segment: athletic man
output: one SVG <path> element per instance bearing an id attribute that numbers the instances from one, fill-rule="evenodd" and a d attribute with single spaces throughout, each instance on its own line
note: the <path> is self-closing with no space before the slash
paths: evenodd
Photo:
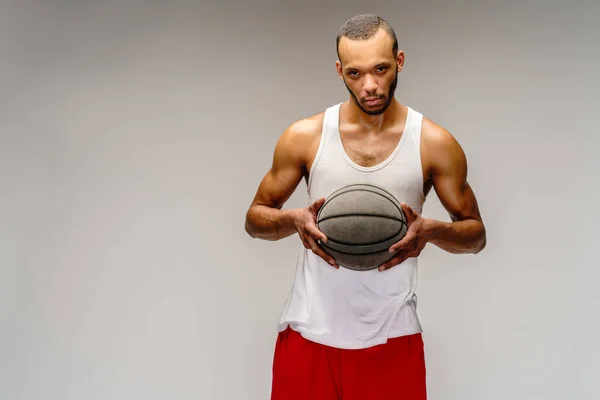
<path id="1" fill-rule="evenodd" d="M 399 49 L 395 33 L 386 21 L 375 15 L 360 15 L 349 20 L 342 26 L 337 39 L 338 52 L 337 71 L 350 93 L 348 101 L 330 107 L 324 112 L 293 123 L 281 136 L 275 148 L 272 166 L 260 184 L 255 197 L 247 213 L 246 230 L 254 238 L 276 240 L 298 233 L 304 246 L 299 257 L 293 286 L 281 316 L 273 364 L 272 400 L 395 400 L 426 400 L 426 379 L 422 332 L 416 309 L 417 258 L 428 242 L 452 253 L 477 253 L 485 247 L 486 235 L 475 196 L 467 181 L 467 163 L 463 150 L 451 134 L 409 107 L 401 104 L 394 97 L 398 75 L 404 64 L 405 53 Z M 390 251 L 401 250 L 393 259 L 370 271 L 356 271 L 338 266 L 318 243 L 327 239 L 316 227 L 316 214 L 329 193 L 356 181 L 384 186 L 400 201 L 409 221 L 409 228 L 405 237 L 391 247 Z M 445 222 L 425 218 L 420 215 L 426 197 L 432 186 L 453 222 Z M 305 208 L 282 210 L 283 206 L 303 177 L 306 181 L 310 205 Z"/>

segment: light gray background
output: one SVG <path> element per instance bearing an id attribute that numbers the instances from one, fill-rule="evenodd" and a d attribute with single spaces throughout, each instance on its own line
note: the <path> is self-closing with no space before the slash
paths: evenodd
<path id="1" fill-rule="evenodd" d="M 476 192 L 488 230 L 488 247 L 478 255 L 451 255 L 429 245 L 420 258 L 419 310 L 425 331 L 429 391 L 431 400 L 586 399 L 599 398 L 599 264 L 597 255 L 598 147 L 600 2 L 594 1 L 395 1 L 277 2 L 107 1 L 1 1 L 0 8 L 0 398 L 4 400 L 187 399 L 268 399 L 276 322 L 288 292 L 300 244 L 296 236 L 274 243 L 250 239 L 244 232 L 244 216 L 258 184 L 269 167 L 276 139 L 289 124 L 347 98 L 347 91 L 335 73 L 335 34 L 344 21 L 356 14 L 368 12 L 382 14 L 396 29 L 407 63 L 399 79 L 398 99 L 453 132 L 466 151 L 470 167 L 469 179 Z M 433 193 L 426 202 L 424 216 L 449 220 Z M 285 208 L 307 204 L 303 183 Z"/>

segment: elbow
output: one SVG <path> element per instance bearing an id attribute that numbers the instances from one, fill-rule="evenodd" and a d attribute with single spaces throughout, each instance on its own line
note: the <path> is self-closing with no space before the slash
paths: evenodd
<path id="1" fill-rule="evenodd" d="M 249 209 L 246 214 L 244 227 L 246 232 L 250 237 L 254 238 L 256 237 L 254 227 L 252 223 L 250 212 L 251 210 Z"/>
<path id="2" fill-rule="evenodd" d="M 247 220 L 244 225 L 245 231 L 251 238 L 252 236 L 252 231 L 250 226 Z"/>
<path id="3" fill-rule="evenodd" d="M 486 245 L 486 240 L 485 238 L 480 242 L 479 242 L 478 246 L 474 249 L 473 254 L 478 254 L 485 249 Z"/>
<path id="4" fill-rule="evenodd" d="M 482 225 L 480 238 L 477 242 L 477 246 L 475 247 L 474 254 L 478 254 L 479 253 L 485 249 L 487 243 L 487 239 L 485 229 L 483 225 Z"/>
<path id="5" fill-rule="evenodd" d="M 248 235 L 252 238 L 256 238 L 256 235 L 250 222 L 246 220 L 245 225 L 245 230 Z"/>

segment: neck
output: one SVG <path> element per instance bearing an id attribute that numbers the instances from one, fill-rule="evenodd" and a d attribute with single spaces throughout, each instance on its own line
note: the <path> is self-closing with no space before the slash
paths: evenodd
<path id="1" fill-rule="evenodd" d="M 371 115 L 367 114 L 357 106 L 354 100 L 350 99 L 341 106 L 345 108 L 345 119 L 350 123 L 360 125 L 364 130 L 373 131 L 380 131 L 394 124 L 397 120 L 402 118 L 404 112 L 404 108 L 394 97 L 384 112 L 378 115 Z"/>

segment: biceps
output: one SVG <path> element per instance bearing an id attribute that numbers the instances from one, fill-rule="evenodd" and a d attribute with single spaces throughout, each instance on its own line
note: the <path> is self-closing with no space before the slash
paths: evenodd
<path id="1" fill-rule="evenodd" d="M 449 214 L 453 221 L 469 219 L 474 219 L 481 220 L 477 202 L 475 195 L 471 187 L 467 181 L 467 164 L 463 152 L 458 152 L 451 160 L 439 166 L 440 167 L 433 176 L 433 186 L 440 201 Z"/>
<path id="2" fill-rule="evenodd" d="M 260 183 L 252 205 L 262 205 L 280 209 L 293 193 L 304 175 L 305 167 L 305 161 L 303 151 L 305 145 L 304 136 L 295 134 L 292 130 L 288 129 L 280 138 L 277 143 L 273 154 L 272 165 Z"/>
<path id="3" fill-rule="evenodd" d="M 293 193 L 298 185 L 303 176 L 302 169 L 292 165 L 274 165 L 267 173 L 262 180 L 259 186 L 253 204 L 263 205 L 275 208 L 281 208 Z"/>
<path id="4" fill-rule="evenodd" d="M 456 221 L 468 219 L 472 219 L 481 220 L 476 197 L 469 183 L 464 180 L 449 176 L 443 176 L 434 180 L 434 186 L 436 193 L 442 204 L 449 214 L 452 220 Z"/>

